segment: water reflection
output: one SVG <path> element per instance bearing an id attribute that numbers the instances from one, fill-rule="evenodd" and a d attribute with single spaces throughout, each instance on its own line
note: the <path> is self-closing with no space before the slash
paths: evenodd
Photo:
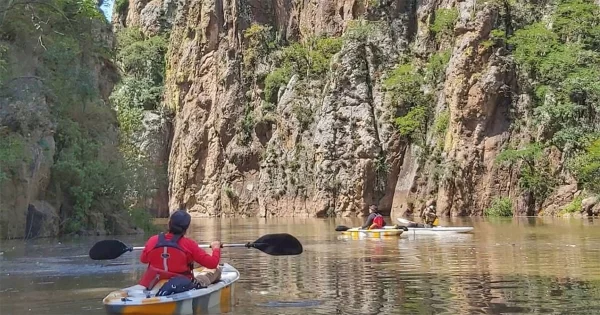
<path id="1" fill-rule="evenodd" d="M 600 239 L 600 231 L 594 221 L 538 218 L 487 221 L 482 219 L 458 220 L 452 225 L 474 225 L 476 233 L 445 236 L 433 235 L 380 239 L 341 239 L 334 230 L 337 225 L 357 226 L 361 220 L 273 219 L 266 223 L 260 219 L 195 220 L 189 235 L 202 242 L 219 239 L 229 243 L 243 243 L 254 240 L 266 233 L 287 232 L 299 237 L 306 251 L 300 256 L 272 257 L 251 249 L 226 249 L 223 259 L 238 268 L 242 275 L 236 291 L 238 300 L 233 314 L 466 314 L 555 313 L 600 312 L 600 250 L 596 247 Z M 24 244 L 19 241 L 2 242 L 4 254 L 0 259 L 0 314 L 103 314 L 101 300 L 110 290 L 134 284 L 145 268 L 137 262 L 140 253 L 127 253 L 118 259 L 102 263 L 91 261 L 85 256 L 91 245 L 101 238 L 83 238 L 67 240 L 37 240 Z M 142 246 L 145 236 L 119 237 L 128 244 Z"/>

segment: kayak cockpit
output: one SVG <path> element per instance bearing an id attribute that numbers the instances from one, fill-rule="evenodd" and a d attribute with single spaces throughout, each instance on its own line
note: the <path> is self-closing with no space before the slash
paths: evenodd
<path id="1" fill-rule="evenodd" d="M 239 278 L 239 273 L 235 268 L 228 264 L 224 264 L 222 267 L 221 279 L 205 288 L 197 289 L 192 289 L 187 291 L 166 296 L 156 296 L 156 294 L 162 286 L 168 280 L 162 280 L 155 284 L 151 290 L 147 290 L 143 285 L 136 285 L 111 292 L 102 300 L 108 314 L 189 314 L 204 313 L 209 309 L 213 308 L 219 305 L 228 309 L 233 302 L 233 285 Z M 203 268 L 196 268 L 193 273 L 196 275 L 203 271 Z"/>

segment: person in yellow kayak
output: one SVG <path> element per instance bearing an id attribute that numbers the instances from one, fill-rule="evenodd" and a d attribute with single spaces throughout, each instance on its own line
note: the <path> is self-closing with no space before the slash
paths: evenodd
<path id="1" fill-rule="evenodd" d="M 371 204 L 369 208 L 370 213 L 364 225 L 359 228 L 362 229 L 382 229 L 386 224 L 385 220 L 384 220 L 382 215 L 379 213 L 378 208 L 375 204 Z"/>
<path id="2" fill-rule="evenodd" d="M 160 233 L 149 238 L 140 257 L 140 262 L 148 264 L 148 268 L 139 283 L 150 290 L 159 280 L 168 279 L 167 283 L 158 291 L 157 296 L 168 295 L 185 291 L 194 288 L 206 287 L 220 279 L 221 271 L 219 267 L 221 242 L 217 241 L 211 242 L 212 256 L 199 247 L 195 240 L 184 237 L 191 222 L 191 216 L 184 210 L 180 209 L 174 212 L 169 219 L 168 228 L 168 233 Z M 206 267 L 205 271 L 194 278 L 193 270 L 194 262 Z"/>

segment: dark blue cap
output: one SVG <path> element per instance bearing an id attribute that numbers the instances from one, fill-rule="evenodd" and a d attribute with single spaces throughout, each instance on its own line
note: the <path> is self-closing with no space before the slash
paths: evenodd
<path id="1" fill-rule="evenodd" d="M 189 226 L 191 221 L 191 217 L 187 212 L 187 211 L 181 209 L 172 213 L 170 219 L 170 226 L 182 228 L 181 229 L 186 231 Z"/>

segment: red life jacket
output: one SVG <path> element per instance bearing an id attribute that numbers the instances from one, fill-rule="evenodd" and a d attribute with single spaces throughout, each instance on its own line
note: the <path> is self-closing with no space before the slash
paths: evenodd
<path id="1" fill-rule="evenodd" d="M 383 216 L 379 214 L 377 214 L 373 220 L 373 224 L 377 226 L 377 228 L 383 228 L 384 222 Z"/>
<path id="2" fill-rule="evenodd" d="M 175 276 L 184 276 L 191 279 L 193 278 L 192 268 L 194 264 L 188 264 L 187 253 L 179 246 L 178 241 L 181 239 L 182 235 L 175 235 L 172 239 L 167 240 L 163 232 L 158 235 L 158 241 L 154 248 L 148 252 L 148 257 L 149 261 L 148 268 L 141 279 L 139 284 L 151 289 L 159 280 L 165 279 L 169 279 Z"/>

